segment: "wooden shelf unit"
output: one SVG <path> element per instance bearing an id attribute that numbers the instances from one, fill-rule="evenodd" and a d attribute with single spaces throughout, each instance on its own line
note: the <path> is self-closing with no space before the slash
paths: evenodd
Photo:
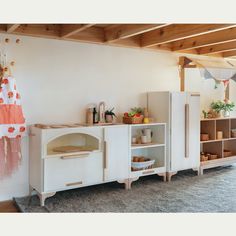
<path id="1" fill-rule="evenodd" d="M 232 129 L 236 129 L 236 118 L 228 117 L 230 118 L 223 118 L 207 119 L 201 120 L 201 133 L 205 133 L 209 134 L 209 138 L 211 138 L 207 141 L 200 141 L 201 148 L 201 152 L 209 153 L 218 155 L 218 158 L 214 160 L 210 160 L 202 162 L 201 161 L 200 168 L 200 173 L 203 174 L 204 169 L 207 169 L 220 166 L 232 164 L 232 163 L 236 162 L 236 138 L 232 137 L 231 136 L 231 131 Z M 232 152 L 232 156 L 228 157 L 224 157 L 224 150 L 229 150 Z M 223 139 L 217 139 L 217 132 L 222 130 L 223 134 Z"/>

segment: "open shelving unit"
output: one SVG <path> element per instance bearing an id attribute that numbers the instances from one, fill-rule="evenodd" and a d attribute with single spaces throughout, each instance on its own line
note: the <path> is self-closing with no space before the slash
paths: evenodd
<path id="1" fill-rule="evenodd" d="M 165 182 L 166 178 L 166 123 L 151 123 L 149 124 L 136 124 L 130 125 L 130 176 L 131 182 L 136 180 L 140 177 L 148 175 L 156 174 L 162 176 Z M 155 160 L 154 165 L 150 168 L 143 170 L 137 170 L 133 171 L 131 168 L 131 164 L 133 156 L 142 156 L 146 158 L 150 158 L 151 160 Z M 152 142 L 145 144 L 131 144 L 132 137 L 136 137 L 141 135 L 142 130 L 147 128 L 151 129 L 152 133 Z"/>
<path id="2" fill-rule="evenodd" d="M 205 133 L 209 134 L 209 140 L 207 141 L 201 141 L 201 152 L 209 153 L 213 154 L 217 154 L 218 158 L 217 159 L 205 161 L 201 162 L 200 167 L 200 173 L 203 174 L 204 169 L 207 169 L 220 166 L 227 165 L 231 164 L 236 162 L 236 138 L 231 136 L 231 131 L 232 129 L 236 129 L 236 118 L 232 118 L 227 118 L 205 119 L 201 120 L 201 133 Z M 221 139 L 217 139 L 217 132 L 222 130 L 223 134 L 223 138 Z M 232 152 L 232 156 L 225 156 L 224 150 L 228 150 Z"/>

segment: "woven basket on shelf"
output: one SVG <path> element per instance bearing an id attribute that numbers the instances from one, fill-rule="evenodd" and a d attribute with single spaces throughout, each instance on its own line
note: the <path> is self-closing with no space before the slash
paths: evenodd
<path id="1" fill-rule="evenodd" d="M 124 115 L 123 119 L 123 123 L 128 124 L 139 124 L 143 123 L 143 120 L 144 116 L 142 115 L 139 116 L 141 117 L 125 117 Z"/>
<path id="2" fill-rule="evenodd" d="M 218 158 L 218 155 L 216 154 L 211 154 L 208 156 L 209 160 L 214 160 Z"/>
<path id="3" fill-rule="evenodd" d="M 224 157 L 229 157 L 233 155 L 232 151 L 228 150 L 224 150 Z"/>
<path id="4" fill-rule="evenodd" d="M 231 136 L 232 138 L 236 138 L 236 129 L 232 129 L 231 132 Z"/>

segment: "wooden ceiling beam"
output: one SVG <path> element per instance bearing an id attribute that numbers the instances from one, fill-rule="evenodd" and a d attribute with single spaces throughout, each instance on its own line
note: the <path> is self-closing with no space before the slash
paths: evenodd
<path id="1" fill-rule="evenodd" d="M 78 34 L 78 33 L 83 31 L 84 30 L 93 26 L 95 24 L 63 24 L 62 26 L 61 24 L 61 29 L 60 36 L 63 38 L 67 38 L 73 35 Z"/>
<path id="2" fill-rule="evenodd" d="M 165 43 L 167 43 L 198 35 L 206 34 L 217 30 L 226 28 L 231 26 L 233 25 L 225 24 L 171 24 L 173 25 L 168 25 L 165 27 L 155 30 L 146 33 L 141 36 L 141 46 L 144 47 L 148 47 Z"/>
<path id="3" fill-rule="evenodd" d="M 203 55 L 208 54 L 212 54 L 228 51 L 234 50 L 235 49 L 236 51 L 236 41 L 231 41 L 233 42 L 221 43 L 217 44 L 208 46 L 202 47 L 196 49 L 198 54 Z"/>
<path id="4" fill-rule="evenodd" d="M 173 51 L 177 51 L 189 49 L 202 47 L 205 46 L 213 45 L 226 42 L 235 41 L 236 39 L 236 29 L 235 24 L 234 26 L 227 29 L 222 30 L 215 32 L 210 33 L 206 35 L 202 35 L 189 38 L 177 41 L 172 43 L 172 49 Z"/>
<path id="5" fill-rule="evenodd" d="M 20 24 L 8 24 L 7 27 L 6 31 L 8 32 L 6 33 L 11 33 L 15 31 L 16 29 L 20 27 Z"/>
<path id="6" fill-rule="evenodd" d="M 12 33 L 19 35 L 23 35 L 36 37 L 47 38 L 59 38 L 60 34 L 60 26 L 56 24 L 22 24 Z"/>
<path id="7" fill-rule="evenodd" d="M 118 40 L 123 39 L 134 36 L 139 35 L 146 32 L 160 28 L 166 25 L 164 24 L 119 24 L 117 25 L 112 25 L 105 28 L 105 36 L 106 42 L 113 42 Z"/>
<path id="8" fill-rule="evenodd" d="M 98 43 L 104 43 L 104 30 L 102 28 L 96 27 L 90 27 L 88 28 L 83 30 L 76 34 L 74 34 L 69 37 L 65 38 L 67 40 L 79 41 L 83 42 Z"/>
<path id="9" fill-rule="evenodd" d="M 6 33 L 6 28 L 7 28 L 5 24 L 0 24 L 0 32 L 2 32 Z"/>
<path id="10" fill-rule="evenodd" d="M 121 46 L 134 48 L 140 48 L 140 39 L 138 35 L 136 36 L 135 36 L 128 38 L 121 39 L 117 41 L 105 42 L 109 45 Z"/>
<path id="11" fill-rule="evenodd" d="M 222 56 L 226 58 L 227 57 L 232 57 L 236 56 L 236 50 L 231 50 L 233 51 L 224 52 L 223 51 Z"/>

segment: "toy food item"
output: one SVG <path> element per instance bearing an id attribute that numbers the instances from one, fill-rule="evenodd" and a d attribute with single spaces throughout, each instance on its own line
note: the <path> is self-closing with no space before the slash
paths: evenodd
<path id="1" fill-rule="evenodd" d="M 145 160 L 145 158 L 144 157 L 140 157 L 139 160 L 139 162 L 144 162 Z"/>
<path id="2" fill-rule="evenodd" d="M 133 158 L 133 162 L 139 162 L 139 157 L 135 156 Z"/>

